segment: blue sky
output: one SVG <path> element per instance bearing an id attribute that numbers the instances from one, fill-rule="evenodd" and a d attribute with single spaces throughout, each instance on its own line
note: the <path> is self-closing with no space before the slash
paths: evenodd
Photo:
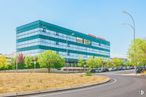
<path id="1" fill-rule="evenodd" d="M 146 24 L 146 11 L 145 13 L 146 7 L 146 1 L 144 0 L 0 0 L 0 53 L 8 54 L 16 51 L 16 33 L 15 31 L 16 27 L 36 20 L 42 20 L 74 30 L 85 33 L 89 33 L 105 38 L 111 42 L 111 57 L 126 57 L 129 45 L 130 45 L 132 38 L 132 29 L 126 26 L 120 25 L 123 23 L 129 23 L 133 22 L 129 19 L 129 17 L 123 14 L 122 11 L 125 10 L 131 13 L 133 16 L 136 22 L 136 37 L 146 38 L 146 28 L 145 30 Z"/>

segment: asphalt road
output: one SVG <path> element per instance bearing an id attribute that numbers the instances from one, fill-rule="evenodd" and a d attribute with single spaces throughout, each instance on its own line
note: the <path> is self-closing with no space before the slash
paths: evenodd
<path id="1" fill-rule="evenodd" d="M 142 76 L 126 76 L 120 75 L 124 73 L 129 73 L 129 71 L 125 72 L 115 72 L 107 73 L 103 73 L 103 75 L 106 75 L 112 78 L 114 80 L 108 83 L 91 87 L 79 89 L 66 91 L 53 93 L 48 93 L 42 94 L 31 96 L 26 96 L 29 97 L 146 97 L 146 77 Z M 144 93 L 145 91 L 145 95 Z"/>

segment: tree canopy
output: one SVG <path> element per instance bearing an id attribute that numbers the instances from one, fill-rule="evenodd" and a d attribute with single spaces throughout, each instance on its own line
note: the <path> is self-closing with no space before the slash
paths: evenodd
<path id="1" fill-rule="evenodd" d="M 52 51 L 48 50 L 46 51 L 45 51 L 39 54 L 38 57 L 38 61 L 40 65 L 40 67 L 47 68 L 48 68 L 48 72 L 50 72 L 51 68 L 56 67 L 54 68 L 58 68 L 57 69 L 62 67 L 63 65 L 64 67 L 65 62 L 64 58 L 63 58 L 58 54 Z"/>
<path id="2" fill-rule="evenodd" d="M 32 68 L 33 66 L 33 57 L 31 56 L 25 56 L 24 62 L 26 66 L 26 68 Z"/>
<path id="3" fill-rule="evenodd" d="M 94 68 L 101 67 L 103 66 L 104 62 L 102 58 L 93 57 L 89 57 L 87 60 L 87 62 L 86 62 L 88 67 L 90 68 Z"/>
<path id="4" fill-rule="evenodd" d="M 109 68 L 113 67 L 112 60 L 108 59 L 106 60 L 105 61 L 105 67 Z"/>
<path id="5" fill-rule="evenodd" d="M 79 67 L 83 67 L 87 64 L 84 63 L 86 63 L 84 59 L 81 57 L 79 57 L 78 61 L 78 65 Z"/>
<path id="6" fill-rule="evenodd" d="M 113 67 L 118 67 L 124 65 L 124 63 L 123 59 L 117 58 L 113 58 L 112 61 Z"/>
<path id="7" fill-rule="evenodd" d="M 8 67 L 8 61 L 6 57 L 2 55 L 0 55 L 0 69 L 7 69 Z"/>
<path id="8" fill-rule="evenodd" d="M 146 40 L 145 39 L 141 39 L 139 38 L 134 41 L 133 42 L 130 47 L 128 52 L 128 56 L 134 67 L 135 66 L 146 65 Z"/>

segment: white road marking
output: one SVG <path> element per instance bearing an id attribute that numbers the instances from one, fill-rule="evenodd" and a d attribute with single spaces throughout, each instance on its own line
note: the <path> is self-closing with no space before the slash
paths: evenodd
<path id="1" fill-rule="evenodd" d="M 142 90 L 139 91 L 140 95 L 144 95 L 145 92 Z"/>

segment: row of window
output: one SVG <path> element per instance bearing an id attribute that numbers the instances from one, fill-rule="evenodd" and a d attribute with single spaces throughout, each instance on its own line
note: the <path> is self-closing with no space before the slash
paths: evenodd
<path id="1" fill-rule="evenodd" d="M 19 39 L 31 36 L 35 35 L 40 34 L 40 28 L 35 28 L 37 29 L 30 30 L 23 33 L 16 34 L 16 38 Z"/>
<path id="2" fill-rule="evenodd" d="M 54 47 L 59 48 L 72 50 L 86 52 L 92 53 L 105 55 L 109 55 L 110 53 L 106 51 L 94 49 L 80 46 L 69 44 L 67 45 L 66 43 L 56 42 L 51 40 L 39 39 L 36 39 L 28 41 L 18 43 L 17 46 L 17 48 L 23 48 L 32 46 L 36 45 L 40 45 L 40 44 L 44 46 Z"/>
<path id="3" fill-rule="evenodd" d="M 92 42 L 92 46 L 105 48 L 106 49 L 110 49 L 110 46 L 102 44 L 96 42 Z"/>
<path id="4" fill-rule="evenodd" d="M 23 38 L 36 35 L 40 34 L 41 35 L 50 36 L 56 38 L 63 39 L 68 41 L 79 42 L 77 43 L 82 43 L 90 45 L 92 44 L 92 46 L 103 48 L 108 49 L 109 49 L 111 48 L 107 45 L 102 44 L 94 42 L 92 42 L 88 40 L 83 39 L 78 37 L 73 37 L 73 36 L 60 33 L 52 31 L 46 30 L 44 31 L 40 28 L 36 28 L 38 29 L 31 30 L 24 33 L 17 34 L 17 40 Z"/>
<path id="5" fill-rule="evenodd" d="M 60 52 L 56 52 L 59 54 L 63 57 L 65 58 L 78 59 L 79 57 L 83 57 L 81 58 L 86 59 L 92 56 L 93 55 L 88 55 L 78 54 L 72 53 Z M 36 49 L 38 50 L 32 50 L 28 51 L 18 52 L 19 53 L 23 53 L 25 55 L 33 55 L 31 56 L 36 55 L 37 55 L 42 52 L 46 50 L 40 49 Z"/>
<path id="6" fill-rule="evenodd" d="M 104 53 L 108 53 L 109 55 L 109 52 L 104 51 L 91 48 L 84 47 L 71 44 L 66 45 L 68 44 L 66 43 L 58 42 L 50 40 L 40 39 L 35 39 L 31 40 L 18 43 L 17 44 L 17 48 L 22 48 L 30 46 L 38 45 L 51 46 L 53 45 L 53 48 L 55 46 L 56 47 L 65 48 L 63 49 L 69 48 L 73 50 L 77 50 L 78 52 L 78 50 L 86 52 L 91 51 L 89 52 L 98 53 L 102 53 L 100 54 Z"/>

